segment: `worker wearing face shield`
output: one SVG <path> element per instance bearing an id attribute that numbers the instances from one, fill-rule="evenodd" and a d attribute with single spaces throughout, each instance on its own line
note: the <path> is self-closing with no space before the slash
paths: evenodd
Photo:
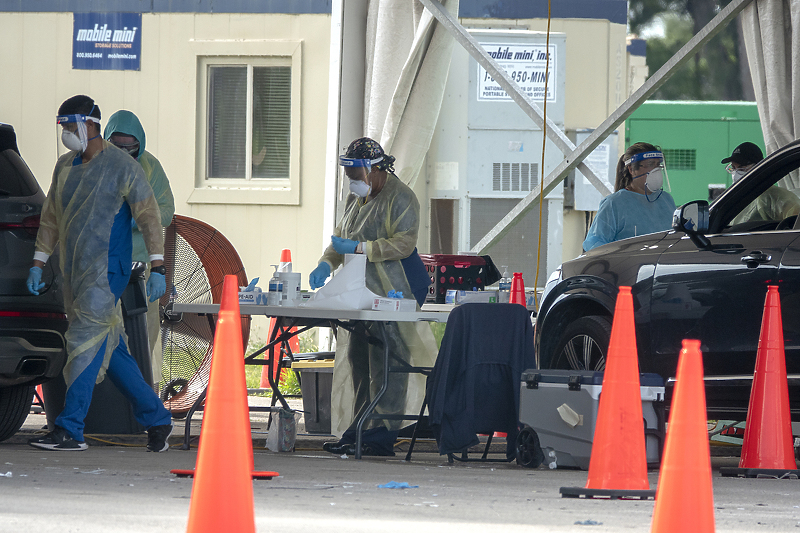
<path id="1" fill-rule="evenodd" d="M 345 254 L 366 254 L 366 287 L 376 294 L 386 297 L 391 290 L 402 294 L 404 298 L 413 298 L 415 278 L 424 278 L 424 293 L 431 280 L 415 251 L 419 227 L 419 204 L 413 191 L 393 174 L 393 157 L 385 153 L 377 142 L 366 137 L 351 142 L 340 162 L 347 178 L 349 190 L 344 213 L 317 267 L 308 277 L 312 290 L 321 287 L 332 271 L 342 264 Z M 324 450 L 338 454 L 355 454 L 355 424 L 383 384 L 383 348 L 369 343 L 364 336 L 351 334 L 343 328 L 338 329 L 332 392 L 332 432 L 341 438 L 338 442 L 325 443 Z M 428 325 L 424 323 L 389 322 L 384 325 L 392 355 L 414 366 L 432 366 L 437 352 L 435 341 Z M 388 377 L 388 388 L 375 409 L 379 414 L 402 414 L 418 412 L 424 396 L 425 378 L 420 374 L 391 373 Z M 361 454 L 369 455 L 394 455 L 392 448 L 403 422 L 396 420 L 372 420 L 365 423 Z M 372 337 L 381 338 L 381 333 L 375 323 L 364 323 Z"/>
<path id="2" fill-rule="evenodd" d="M 600 204 L 583 244 L 584 251 L 588 251 L 598 246 L 623 239 L 670 229 L 675 203 L 669 192 L 669 185 L 663 154 L 658 147 L 648 143 L 639 142 L 628 148 L 618 161 L 615 186 L 615 192 L 601 200 Z"/>
<path id="3" fill-rule="evenodd" d="M 774 184 L 760 195 L 735 217 L 731 224 L 738 224 L 753 221 L 778 222 L 797 215 L 800 211 L 800 199 L 793 193 Z M 736 183 L 746 175 L 764 158 L 763 153 L 758 146 L 750 142 L 744 142 L 737 146 L 729 157 L 722 159 L 721 163 L 726 165 L 726 170 L 732 177 L 732 183 Z"/>
<path id="4" fill-rule="evenodd" d="M 65 306 L 69 324 L 65 337 L 67 345 L 67 361 L 63 371 L 67 388 L 63 410 L 55 420 L 55 427 L 46 435 L 28 441 L 34 447 L 57 451 L 85 450 L 87 446 L 83 438 L 84 420 L 89 408 L 94 386 L 107 375 L 133 406 L 136 418 L 148 431 L 147 450 L 158 452 L 168 450 L 167 439 L 172 430 L 171 416 L 153 390 L 143 378 L 136 362 L 127 350 L 119 298 L 128 283 L 131 272 L 131 218 L 135 220 L 143 233 L 151 265 L 151 276 L 147 283 L 148 296 L 152 302 L 164 293 L 163 242 L 158 205 L 141 167 L 126 154 L 103 140 L 100 134 L 100 110 L 88 96 L 78 95 L 65 101 L 58 110 L 57 123 L 62 128 L 61 141 L 70 151 L 58 159 L 42 210 L 32 266 L 27 282 L 28 290 L 35 295 L 48 288 L 42 281 L 42 269 L 58 244 Z"/>
<path id="5" fill-rule="evenodd" d="M 162 166 L 158 159 L 146 150 L 146 135 L 138 117 L 130 111 L 121 110 L 114 113 L 109 119 L 105 127 L 103 136 L 107 141 L 129 154 L 143 169 L 148 182 L 153 190 L 160 212 L 160 225 L 166 228 L 171 223 L 175 210 L 174 200 L 168 179 Z M 159 300 L 149 302 L 147 313 L 147 327 L 153 377 L 155 384 L 163 380 L 162 371 L 163 357 L 160 342 L 160 329 Z M 132 260 L 148 264 L 148 255 L 143 234 L 133 219 L 132 221 L 133 248 Z M 148 267 L 147 275 L 149 279 L 150 272 Z"/>

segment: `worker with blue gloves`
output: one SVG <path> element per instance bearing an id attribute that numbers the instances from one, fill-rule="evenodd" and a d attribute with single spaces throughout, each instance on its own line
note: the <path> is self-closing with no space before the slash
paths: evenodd
<path id="1" fill-rule="evenodd" d="M 615 192 L 601 200 L 596 214 L 583 243 L 583 250 L 587 251 L 604 244 L 640 235 L 653 233 L 670 229 L 675 208 L 675 203 L 669 192 L 669 186 L 663 154 L 658 147 L 648 143 L 639 142 L 632 145 L 619 159 L 616 172 Z"/>
<path id="2" fill-rule="evenodd" d="M 42 268 L 58 244 L 65 306 L 69 324 L 65 337 L 67 344 L 67 362 L 63 371 L 67 390 L 63 409 L 46 435 L 29 440 L 30 445 L 47 450 L 74 451 L 88 449 L 83 437 L 84 421 L 89 408 L 94 387 L 106 374 L 131 403 L 137 420 L 148 432 L 147 451 L 166 452 L 172 428 L 171 416 L 159 398 L 143 377 L 125 342 L 123 322 L 119 299 L 130 279 L 132 246 L 131 219 L 135 220 L 144 237 L 151 265 L 151 273 L 146 285 L 150 302 L 158 299 L 166 290 L 163 261 L 163 239 L 158 204 L 141 166 L 126 153 L 101 138 L 100 131 L 100 110 L 88 96 L 78 95 L 67 99 L 59 108 L 57 122 L 62 128 L 61 141 L 70 151 L 61 157 L 56 164 L 48 194 L 42 209 L 33 262 L 27 284 L 29 291 L 35 295 L 47 287 L 42 281 Z"/>
<path id="3" fill-rule="evenodd" d="M 402 261 L 414 255 L 419 227 L 419 203 L 412 190 L 393 173 L 394 157 L 387 155 L 377 141 L 364 137 L 351 142 L 340 162 L 350 186 L 343 217 L 334 230 L 334 234 L 317 267 L 308 277 L 312 290 L 321 287 L 334 269 L 343 263 L 344 254 L 366 254 L 366 287 L 375 294 L 386 296 L 391 290 L 413 299 L 413 292 Z M 355 453 L 355 424 L 383 384 L 384 352 L 382 346 L 372 345 L 364 335 L 352 335 L 343 328 L 338 328 L 331 405 L 332 432 L 341 438 L 338 442 L 325 443 L 323 449 L 338 455 Z M 437 353 L 437 347 L 429 325 L 422 322 L 387 322 L 385 328 L 392 355 L 414 366 L 432 366 Z M 374 410 L 380 414 L 418 413 L 425 393 L 425 377 L 420 374 L 392 373 L 388 377 L 388 388 Z M 361 453 L 365 455 L 394 455 L 393 446 L 400 428 L 408 424 L 398 420 L 370 420 L 365 423 Z M 381 338 L 379 326 L 374 323 L 364 322 L 371 337 Z"/>
<path id="4" fill-rule="evenodd" d="M 153 191 L 159 208 L 161 226 L 166 227 L 170 225 L 175 211 L 174 199 L 167 176 L 159 160 L 146 149 L 146 137 L 145 132 L 137 116 L 129 110 L 120 110 L 111 115 L 104 129 L 103 137 L 112 144 L 125 151 L 140 164 Z M 146 315 L 153 382 L 158 383 L 163 380 L 163 357 L 160 340 L 160 319 L 159 300 L 149 302 Z M 133 245 L 132 260 L 148 264 L 148 255 L 143 235 L 133 219 Z"/>

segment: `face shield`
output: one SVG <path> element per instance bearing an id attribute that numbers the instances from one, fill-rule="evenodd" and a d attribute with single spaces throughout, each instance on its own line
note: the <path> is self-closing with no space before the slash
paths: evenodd
<path id="1" fill-rule="evenodd" d="M 644 178 L 644 184 L 645 194 L 648 200 L 652 202 L 656 201 L 660 196 L 663 191 L 671 192 L 666 168 L 663 153 L 659 151 L 650 151 L 636 154 L 625 161 L 633 180 Z"/>
<path id="2" fill-rule="evenodd" d="M 362 179 L 366 177 L 371 171 L 372 166 L 383 160 L 383 156 L 376 159 L 363 159 L 351 158 L 340 156 L 339 161 L 339 165 L 344 168 L 344 172 L 349 181 L 349 191 L 362 198 L 368 196 L 371 191 L 371 185 Z M 361 172 L 362 167 L 365 170 Z"/>
<path id="3" fill-rule="evenodd" d="M 61 126 L 60 131 L 61 144 L 68 150 L 73 150 L 82 153 L 86 150 L 89 141 L 88 132 L 86 125 L 86 121 L 92 121 L 98 124 L 101 122 L 94 117 L 80 114 L 74 114 L 70 115 L 63 115 L 57 116 L 57 125 Z M 59 155 L 62 155 L 59 150 Z"/>

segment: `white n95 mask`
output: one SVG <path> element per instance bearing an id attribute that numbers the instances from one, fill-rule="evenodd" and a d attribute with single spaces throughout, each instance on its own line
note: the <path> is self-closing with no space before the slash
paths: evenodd
<path id="1" fill-rule="evenodd" d="M 650 193 L 653 193 L 662 189 L 663 183 L 663 172 L 661 168 L 655 168 L 647 174 L 645 183 L 646 191 Z"/>
<path id="2" fill-rule="evenodd" d="M 360 180 L 356 180 L 350 179 L 349 188 L 350 192 L 362 198 L 367 197 L 371 191 L 371 185 L 369 185 L 365 182 Z"/>
<path id="3" fill-rule="evenodd" d="M 83 143 L 79 137 L 73 132 L 67 130 L 63 130 L 61 136 L 61 140 L 64 145 L 67 149 L 81 152 L 85 151 L 87 143 Z"/>
<path id="4" fill-rule="evenodd" d="M 733 183 L 735 183 L 743 177 L 749 172 L 749 170 L 737 169 L 731 173 Z"/>

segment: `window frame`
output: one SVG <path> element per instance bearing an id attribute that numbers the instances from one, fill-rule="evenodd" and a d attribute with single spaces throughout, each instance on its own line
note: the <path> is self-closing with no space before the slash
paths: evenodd
<path id="1" fill-rule="evenodd" d="M 195 85 L 197 89 L 196 116 L 196 137 L 194 189 L 188 200 L 188 204 L 266 204 L 299 205 L 300 193 L 301 53 L 301 41 L 206 41 L 194 43 L 197 69 Z M 252 178 L 250 174 L 252 135 L 252 67 L 287 66 L 291 67 L 290 144 L 289 177 L 285 179 L 277 178 Z M 247 136 L 246 140 L 247 178 L 207 178 L 208 166 L 209 75 L 211 66 L 246 66 L 248 75 L 247 102 Z"/>

